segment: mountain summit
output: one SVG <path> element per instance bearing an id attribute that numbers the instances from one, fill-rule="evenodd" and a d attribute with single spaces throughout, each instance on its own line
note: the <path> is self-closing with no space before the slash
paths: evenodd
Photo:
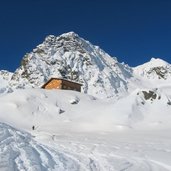
<path id="1" fill-rule="evenodd" d="M 134 68 L 134 70 L 135 74 L 136 74 L 144 78 L 151 80 L 159 80 L 157 81 L 164 80 L 169 80 L 171 75 L 171 65 L 165 61 L 159 58 L 150 58 L 152 59 L 148 62 L 144 64 Z"/>
<path id="2" fill-rule="evenodd" d="M 92 45 L 91 43 L 81 38 L 74 32 L 68 32 L 70 33 L 65 33 L 57 37 L 53 35 L 47 36 L 42 44 L 38 45 L 33 51 L 25 55 L 21 62 L 21 66 L 16 70 L 12 77 L 10 84 L 16 88 L 33 87 L 39 87 L 45 82 L 52 77 L 61 77 L 78 82 L 82 83 L 83 85 L 82 89 L 84 93 L 87 93 L 101 98 L 108 97 L 117 96 L 118 93 L 123 93 L 127 91 L 127 80 L 132 76 L 132 72 L 131 68 L 126 65 L 119 63 L 116 58 L 110 56 L 97 46 Z"/>

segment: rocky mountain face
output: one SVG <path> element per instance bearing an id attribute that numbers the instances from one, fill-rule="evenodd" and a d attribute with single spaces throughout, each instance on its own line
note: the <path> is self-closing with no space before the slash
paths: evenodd
<path id="1" fill-rule="evenodd" d="M 10 72 L 5 70 L 0 70 L 0 79 L 1 79 L 8 82 L 11 78 L 13 73 Z"/>
<path id="2" fill-rule="evenodd" d="M 75 81 L 83 84 L 82 91 L 84 92 L 100 98 L 117 96 L 119 94 L 126 92 L 128 88 L 127 85 L 128 80 L 132 75 L 132 70 L 129 66 L 119 63 L 115 57 L 114 59 L 97 46 L 92 45 L 91 43 L 81 38 L 73 32 L 69 32 L 57 37 L 51 35 L 46 37 L 44 42 L 36 47 L 32 52 L 25 55 L 21 62 L 21 66 L 16 70 L 12 76 L 10 83 L 11 86 L 16 88 L 35 87 L 39 87 L 52 77 L 60 77 Z"/>

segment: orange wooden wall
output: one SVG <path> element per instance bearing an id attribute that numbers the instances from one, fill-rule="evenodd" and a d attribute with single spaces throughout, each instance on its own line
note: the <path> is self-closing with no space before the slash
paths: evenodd
<path id="1" fill-rule="evenodd" d="M 62 89 L 69 90 L 73 90 L 81 92 L 81 85 L 70 81 L 57 79 L 53 79 L 51 80 L 42 87 L 45 89 Z"/>
<path id="2" fill-rule="evenodd" d="M 62 87 L 62 80 L 54 80 L 56 79 L 52 80 L 43 88 L 48 89 L 61 89 Z"/>

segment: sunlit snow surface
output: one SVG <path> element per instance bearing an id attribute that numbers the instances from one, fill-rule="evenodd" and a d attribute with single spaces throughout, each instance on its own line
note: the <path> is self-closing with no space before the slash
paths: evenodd
<path id="1" fill-rule="evenodd" d="M 99 100 L 92 97 L 78 92 L 59 90 L 43 90 L 37 89 L 17 90 L 12 93 L 0 97 L 0 171 L 11 171 L 15 170 L 24 171 L 44 171 L 48 170 L 61 171 L 65 170 L 72 171 L 81 170 L 104 171 L 171 171 L 171 115 L 171 108 L 168 102 L 171 92 L 169 87 L 156 90 L 156 97 L 161 96 L 161 99 L 157 98 L 153 100 L 145 100 L 141 90 L 136 90 L 128 96 L 117 101 L 113 99 L 107 100 Z M 31 129 L 35 126 L 34 130 Z"/>
<path id="2" fill-rule="evenodd" d="M 57 37 L 51 35 L 46 37 L 45 41 L 39 45 L 31 52 L 25 55 L 21 62 L 21 66 L 13 73 L 4 70 L 0 71 L 0 171 L 91 171 L 171 171 L 171 65 L 159 58 L 153 58 L 148 62 L 142 65 L 132 68 L 123 63 L 119 63 L 116 58 L 111 58 L 108 54 L 98 47 L 83 39 L 73 32 L 69 32 Z M 39 88 L 51 77 L 63 77 L 83 84 L 82 91 L 86 94 L 67 90 L 43 90 Z"/>
<path id="3" fill-rule="evenodd" d="M 0 124 L 0 170 L 2 171 L 11 170 L 9 171 L 18 170 L 38 171 L 55 170 L 63 171 L 90 170 L 119 171 L 123 170 L 128 171 L 167 171 L 171 170 L 171 137 L 168 133 L 164 132 L 164 134 L 160 132 L 126 132 L 104 133 L 84 133 L 80 134 L 76 133 L 68 134 L 62 132 L 58 133 L 35 131 L 31 133 L 35 136 L 17 130 L 4 124 Z"/>

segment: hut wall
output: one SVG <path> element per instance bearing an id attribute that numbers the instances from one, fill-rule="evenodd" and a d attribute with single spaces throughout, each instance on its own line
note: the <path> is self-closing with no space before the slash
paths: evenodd
<path id="1" fill-rule="evenodd" d="M 62 80 L 58 80 L 54 79 L 52 80 L 43 88 L 48 89 L 61 89 L 62 87 L 61 83 L 62 85 Z"/>
<path id="2" fill-rule="evenodd" d="M 70 82 L 63 80 L 62 81 L 62 89 L 71 90 L 73 90 L 81 92 L 81 85 L 80 85 L 76 83 Z"/>

